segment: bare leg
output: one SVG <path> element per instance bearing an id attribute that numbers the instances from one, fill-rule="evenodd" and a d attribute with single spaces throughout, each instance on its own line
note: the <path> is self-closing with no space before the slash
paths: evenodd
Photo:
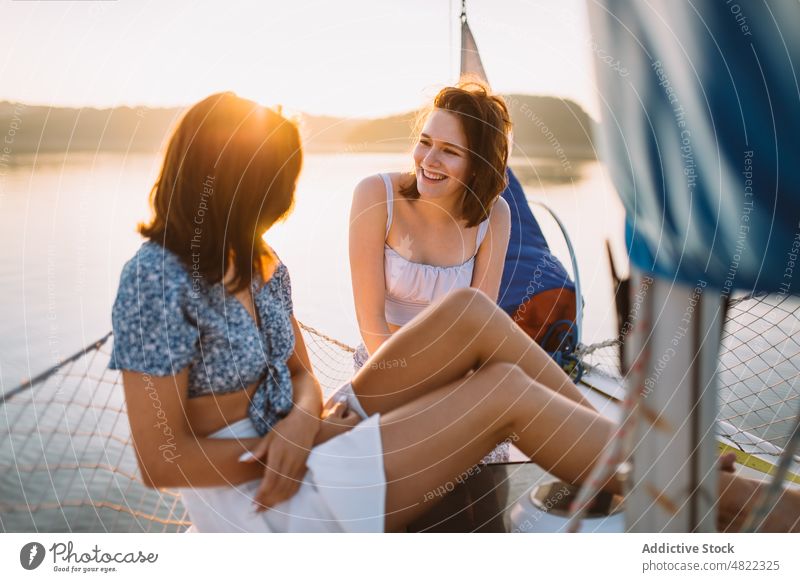
<path id="1" fill-rule="evenodd" d="M 581 484 L 598 460 L 613 431 L 613 422 L 556 393 L 530 378 L 517 366 L 499 363 L 485 366 L 470 376 L 429 392 L 417 399 L 381 416 L 381 429 L 387 485 L 386 508 L 386 531 L 400 530 L 428 510 L 439 498 L 434 492 L 468 472 L 480 458 L 500 441 L 509 438 L 545 470 L 572 484 Z M 719 474 L 719 531 L 737 531 L 755 501 L 756 493 L 766 485 L 724 471 Z M 800 491 L 784 491 L 781 501 L 768 517 L 763 531 L 800 532 Z M 608 492 L 620 494 L 619 482 L 612 478 L 602 488 Z"/>
<path id="2" fill-rule="evenodd" d="M 762 493 L 768 485 L 753 480 L 737 476 L 730 473 L 720 473 L 720 496 L 717 520 L 718 531 L 729 532 L 736 532 L 740 529 Z M 800 532 L 800 491 L 793 489 L 788 489 L 783 492 L 775 508 L 768 514 L 760 531 L 767 532 Z"/>
<path id="3" fill-rule="evenodd" d="M 530 378 L 517 366 L 501 363 L 489 363 L 473 374 L 438 389 L 431 390 L 414 401 L 382 415 L 381 424 L 387 485 L 386 516 L 386 531 L 400 529 L 429 509 L 437 498 L 431 493 L 468 470 L 499 442 L 509 438 L 539 465 L 568 482 L 579 483 L 586 477 L 601 453 L 613 430 L 611 421 L 569 400 Z M 617 492 L 618 486 L 615 481 L 606 485 L 607 489 Z"/>
<path id="4" fill-rule="evenodd" d="M 441 301 L 428 309 L 397 332 L 377 350 L 353 379 L 353 388 L 366 412 L 370 414 L 390 411 L 434 389 L 456 381 L 486 363 L 509 363 L 517 365 L 531 378 L 584 406 L 593 409 L 561 369 L 517 324 L 483 293 L 473 289 L 463 289 L 451 293 Z"/>

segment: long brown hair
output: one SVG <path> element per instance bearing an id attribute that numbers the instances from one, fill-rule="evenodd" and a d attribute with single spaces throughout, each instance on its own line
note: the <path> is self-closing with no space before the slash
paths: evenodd
<path id="1" fill-rule="evenodd" d="M 459 118 L 467 138 L 471 175 L 465 186 L 465 194 L 462 209 L 462 218 L 466 220 L 468 227 L 474 227 L 487 218 L 494 202 L 506 186 L 507 182 L 505 171 L 509 153 L 509 134 L 511 127 L 510 114 L 501 96 L 491 94 L 483 84 L 475 81 L 470 81 L 441 89 L 433 101 L 432 107 L 424 112 L 424 120 L 435 108 L 453 113 Z M 416 180 L 411 180 L 407 186 L 400 188 L 400 193 L 410 199 L 420 198 Z"/>
<path id="2" fill-rule="evenodd" d="M 235 275 L 230 284 L 230 292 L 239 292 L 251 283 L 255 272 L 262 276 L 271 271 L 276 259 L 261 237 L 274 223 L 287 215 L 293 206 L 295 185 L 302 163 L 300 140 L 296 126 L 276 112 L 228 92 L 212 95 L 193 106 L 184 115 L 169 141 L 160 175 L 151 192 L 152 217 L 149 223 L 139 225 L 139 233 L 179 256 L 194 277 L 211 284 L 221 281 L 232 261 Z"/>

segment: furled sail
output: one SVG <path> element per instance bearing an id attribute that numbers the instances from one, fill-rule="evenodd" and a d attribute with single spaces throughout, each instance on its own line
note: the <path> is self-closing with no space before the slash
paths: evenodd
<path id="1" fill-rule="evenodd" d="M 461 61 L 460 70 L 462 79 L 467 78 L 476 78 L 481 80 L 488 85 L 488 78 L 485 72 L 477 45 L 468 23 L 466 12 L 465 0 L 462 1 L 461 24 Z"/>

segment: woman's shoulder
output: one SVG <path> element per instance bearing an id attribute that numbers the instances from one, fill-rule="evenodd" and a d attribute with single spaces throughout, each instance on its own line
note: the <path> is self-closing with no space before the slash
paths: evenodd
<path id="1" fill-rule="evenodd" d="M 373 225 L 377 229 L 379 225 L 385 225 L 389 215 L 389 208 L 387 204 L 387 189 L 381 174 L 374 174 L 363 179 L 357 184 L 354 190 L 351 209 L 351 218 L 356 220 L 351 220 L 351 227 L 361 228 L 366 225 Z"/>
<path id="2" fill-rule="evenodd" d="M 501 225 L 510 222 L 510 207 L 507 201 L 502 196 L 498 196 L 493 205 L 488 219 L 491 225 Z"/>
<path id="3" fill-rule="evenodd" d="M 507 241 L 510 235 L 511 221 L 510 207 L 505 199 L 499 196 L 493 204 L 488 217 L 483 222 L 478 225 L 478 244 L 479 248 L 484 248 L 483 243 L 490 238 L 486 235 L 491 231 L 493 237 L 499 237 Z"/>
<path id="4" fill-rule="evenodd" d="M 123 267 L 120 279 L 120 289 L 135 285 L 139 290 L 152 288 L 162 293 L 184 287 L 190 283 L 190 275 L 178 256 L 159 244 L 152 241 L 148 241 L 143 243 L 133 256 Z"/>
<path id="5" fill-rule="evenodd" d="M 407 172 L 389 172 L 370 175 L 360 181 L 356 186 L 353 197 L 353 204 L 362 211 L 366 209 L 383 209 L 389 198 L 388 194 L 391 192 L 393 205 L 404 198 L 398 194 L 404 189 L 415 179 L 413 175 Z"/>
<path id="6" fill-rule="evenodd" d="M 368 204 L 373 204 L 386 199 L 386 188 L 383 175 L 385 175 L 391 178 L 391 174 L 374 174 L 364 178 L 358 182 L 354 190 L 354 201 L 364 202 Z"/>
<path id="7" fill-rule="evenodd" d="M 110 368 L 140 371 L 159 376 L 167 376 L 187 366 L 195 356 L 195 344 L 198 334 L 196 322 L 188 316 L 191 299 L 190 277 L 178 257 L 157 243 L 148 242 L 143 244 L 122 269 L 117 295 L 112 308 L 112 324 L 115 338 Z"/>

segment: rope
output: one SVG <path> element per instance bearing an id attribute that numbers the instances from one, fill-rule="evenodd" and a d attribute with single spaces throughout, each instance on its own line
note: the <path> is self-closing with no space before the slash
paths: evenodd
<path id="1" fill-rule="evenodd" d="M 353 353 L 357 350 L 354 348 L 338 340 L 329 336 L 310 326 L 298 321 L 299 327 L 305 331 L 314 335 L 348 352 Z"/>
<path id="2" fill-rule="evenodd" d="M 580 529 L 582 521 L 598 493 L 600 493 L 605 483 L 617 474 L 624 490 L 631 472 L 631 466 L 627 461 L 631 447 L 635 426 L 637 408 L 644 393 L 646 376 L 645 362 L 649 361 L 649 342 L 645 341 L 638 351 L 639 356 L 630 368 L 630 388 L 627 390 L 622 409 L 622 420 L 616 429 L 599 460 L 592 469 L 584 485 L 580 490 L 577 497 L 570 507 L 571 515 L 567 525 L 567 531 L 574 534 Z M 639 334 L 634 336 L 641 339 L 649 326 L 649 313 L 636 322 L 640 329 Z"/>
<path id="3" fill-rule="evenodd" d="M 580 344 L 575 350 L 575 355 L 582 358 L 591 354 L 601 349 L 620 346 L 623 343 L 617 339 L 611 339 L 588 345 Z"/>
<path id="4" fill-rule="evenodd" d="M 541 341 L 541 345 L 551 345 L 550 340 L 558 333 L 558 348 L 552 352 L 547 352 L 558 365 L 569 374 L 575 374 L 572 377 L 574 383 L 578 383 L 583 376 L 585 370 L 582 362 L 577 353 L 578 344 L 577 327 L 575 322 L 564 319 L 552 323 L 543 337 Z"/>
<path id="5" fill-rule="evenodd" d="M 21 392 L 45 380 L 60 370 L 65 365 L 74 362 L 91 351 L 96 350 L 103 346 L 114 332 L 109 331 L 106 335 L 55 365 L 7 392 L 0 395 L 0 405 L 5 403 L 9 399 Z"/>

